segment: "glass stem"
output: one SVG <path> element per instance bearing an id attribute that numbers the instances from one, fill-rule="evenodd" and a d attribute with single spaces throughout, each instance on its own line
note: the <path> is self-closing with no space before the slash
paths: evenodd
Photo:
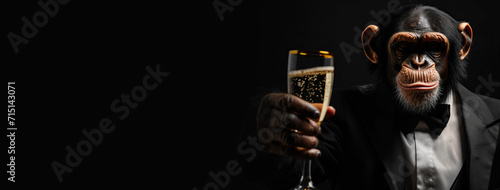
<path id="1" fill-rule="evenodd" d="M 304 160 L 303 162 L 303 166 L 302 175 L 300 180 L 299 187 L 303 189 L 314 189 L 314 186 L 312 181 L 311 172 L 311 166 L 312 160 Z"/>

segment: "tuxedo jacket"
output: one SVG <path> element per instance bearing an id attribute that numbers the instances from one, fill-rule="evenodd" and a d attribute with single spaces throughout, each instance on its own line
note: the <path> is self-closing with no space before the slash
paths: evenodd
<path id="1" fill-rule="evenodd" d="M 331 104 L 336 110 L 336 115 L 324 121 L 322 125 L 322 133 L 318 136 L 319 142 L 318 149 L 323 153 L 320 158 L 313 160 L 312 177 L 315 183 L 318 184 L 325 180 L 329 180 L 334 189 L 388 189 L 399 190 L 408 189 L 408 180 L 412 173 L 408 168 L 402 153 L 402 145 L 400 131 L 395 125 L 397 114 L 396 103 L 391 94 L 392 90 L 388 87 L 383 85 L 366 85 L 351 89 L 334 92 Z M 460 101 L 464 131 L 462 146 L 463 158 L 463 166 L 451 189 L 500 189 L 500 147 L 499 143 L 500 113 L 500 101 L 495 99 L 477 95 L 469 91 L 464 87 L 460 85 L 454 91 Z M 288 189 L 298 183 L 301 170 L 301 161 L 296 159 L 263 153 L 259 153 L 257 159 L 246 168 L 248 178 L 272 189 Z"/>

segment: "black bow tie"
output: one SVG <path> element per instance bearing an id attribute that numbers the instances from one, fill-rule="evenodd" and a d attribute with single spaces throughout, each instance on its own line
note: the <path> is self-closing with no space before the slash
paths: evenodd
<path id="1" fill-rule="evenodd" d="M 408 114 L 400 116 L 397 123 L 400 126 L 403 133 L 405 135 L 413 131 L 417 125 L 419 121 L 425 121 L 430 130 L 429 132 L 432 137 L 435 138 L 440 135 L 445 127 L 449 120 L 450 114 L 450 104 L 439 104 L 436 108 L 429 113 L 425 115 L 412 115 Z"/>

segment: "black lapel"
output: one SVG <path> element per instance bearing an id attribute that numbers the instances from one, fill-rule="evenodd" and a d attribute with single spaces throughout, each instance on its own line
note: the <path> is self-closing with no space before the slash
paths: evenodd
<path id="1" fill-rule="evenodd" d="M 469 189 L 487 189 L 489 183 L 492 166 L 493 158 L 495 151 L 499 129 L 498 127 L 491 127 L 490 124 L 494 123 L 497 118 L 494 118 L 488 106 L 480 97 L 474 94 L 461 85 L 459 85 L 457 89 L 461 100 L 462 110 L 465 132 L 469 142 L 468 151 L 470 154 L 466 163 L 468 163 L 469 185 Z"/>
<path id="2" fill-rule="evenodd" d="M 366 98 L 358 104 L 358 107 L 360 118 L 364 118 L 363 123 L 366 128 L 370 138 L 378 157 L 382 162 L 386 170 L 384 176 L 392 190 L 398 190 L 404 189 L 405 177 L 411 176 L 412 169 L 410 172 L 406 167 L 405 160 L 403 156 L 400 135 L 400 130 L 394 126 L 394 119 L 396 116 L 394 102 L 390 93 L 393 91 L 384 85 L 377 85 L 373 91 L 368 94 Z"/>

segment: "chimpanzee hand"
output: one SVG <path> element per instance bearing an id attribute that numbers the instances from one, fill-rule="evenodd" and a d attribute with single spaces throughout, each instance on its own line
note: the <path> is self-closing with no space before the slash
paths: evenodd
<path id="1" fill-rule="evenodd" d="M 257 130 L 261 130 L 266 129 L 272 132 L 271 142 L 266 144 L 264 151 L 271 153 L 305 159 L 311 159 L 319 157 L 321 154 L 319 150 L 314 148 L 318 145 L 318 140 L 316 136 L 321 133 L 321 129 L 317 122 L 320 116 L 320 110 L 323 104 L 311 104 L 293 95 L 284 93 L 272 93 L 267 95 L 262 99 L 257 116 Z M 329 106 L 325 118 L 333 116 L 335 113 L 334 107 Z"/>

